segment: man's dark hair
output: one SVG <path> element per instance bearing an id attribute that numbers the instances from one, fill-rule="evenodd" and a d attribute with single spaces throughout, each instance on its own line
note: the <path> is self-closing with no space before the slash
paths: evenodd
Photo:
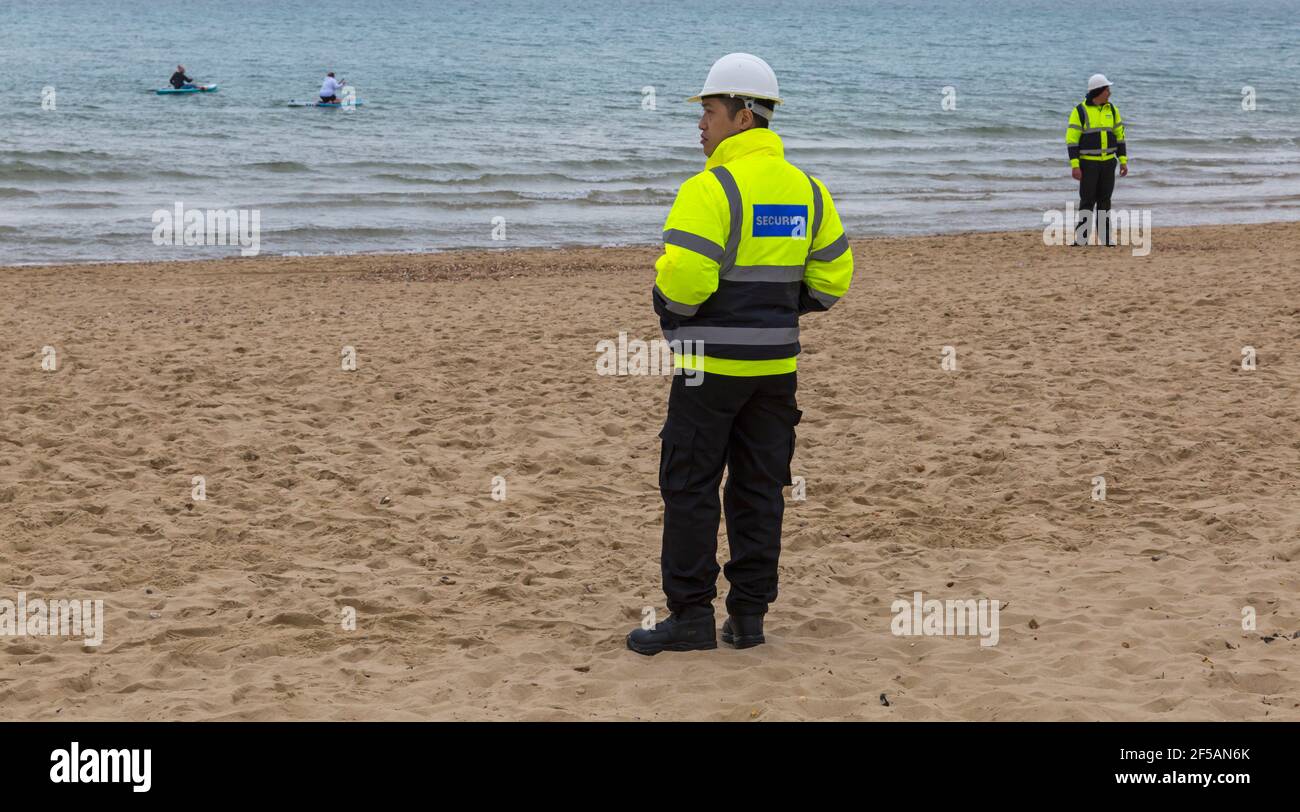
<path id="1" fill-rule="evenodd" d="M 1096 97 L 1106 90 L 1110 86 L 1102 86 L 1104 87 L 1097 88 L 1087 94 L 1087 100 L 1089 103 L 1093 102 Z"/>
<path id="2" fill-rule="evenodd" d="M 734 121 L 740 110 L 745 108 L 744 98 L 725 95 L 711 95 L 703 98 L 719 99 L 724 104 L 728 111 L 728 117 Z M 753 116 L 754 128 L 768 128 L 768 120 L 754 111 Z M 759 104 L 769 107 L 774 106 L 770 100 L 757 100 Z"/>

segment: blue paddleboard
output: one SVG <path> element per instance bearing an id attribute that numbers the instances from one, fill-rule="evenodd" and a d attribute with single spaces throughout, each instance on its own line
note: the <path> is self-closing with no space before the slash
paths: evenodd
<path id="1" fill-rule="evenodd" d="M 208 92 L 218 92 L 219 85 L 206 85 L 190 88 L 166 88 L 158 89 L 154 92 L 159 95 L 184 94 Z"/>

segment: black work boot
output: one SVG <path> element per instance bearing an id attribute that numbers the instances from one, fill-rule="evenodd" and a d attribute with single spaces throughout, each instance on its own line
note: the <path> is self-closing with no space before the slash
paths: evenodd
<path id="1" fill-rule="evenodd" d="M 763 631 L 763 615 L 729 615 L 722 627 L 722 641 L 739 649 L 753 647 L 764 643 L 765 639 Z"/>
<path id="2" fill-rule="evenodd" d="M 651 629 L 637 628 L 627 635 L 627 648 L 644 655 L 653 655 L 663 651 L 684 651 L 717 649 L 714 614 L 711 609 L 695 610 L 685 614 L 675 613 L 657 624 Z"/>

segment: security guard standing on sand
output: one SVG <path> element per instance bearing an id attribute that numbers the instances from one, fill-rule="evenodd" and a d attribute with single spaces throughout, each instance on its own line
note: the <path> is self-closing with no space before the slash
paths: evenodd
<path id="1" fill-rule="evenodd" d="M 730 584 L 722 640 L 740 649 L 764 643 L 763 617 L 776 595 L 785 485 L 791 484 L 790 467 L 800 415 L 795 399 L 800 314 L 827 310 L 849 289 L 853 254 L 826 186 L 786 161 L 781 140 L 768 126 L 780 98 L 775 74 L 765 61 L 750 54 L 732 53 L 713 64 L 701 93 L 687 101 L 703 104 L 699 124 L 707 168 L 683 183 L 666 221 L 652 300 L 668 341 L 701 342 L 694 353 L 675 353 L 676 366 L 703 377 L 688 384 L 680 369 L 673 379 L 662 439 L 659 483 L 665 506 L 661 566 L 670 618 L 628 634 L 627 647 L 641 654 L 717 648 L 713 601 L 716 596 L 719 487 L 725 465 L 729 472 L 723 502 L 731 556 L 723 571 Z"/>
<path id="2" fill-rule="evenodd" d="M 1101 73 L 1089 77 L 1087 97 L 1071 111 L 1066 134 L 1066 143 L 1073 178 L 1080 181 L 1080 220 L 1076 230 L 1076 245 L 1088 244 L 1087 236 L 1095 228 L 1100 246 L 1110 244 L 1109 214 L 1115 179 L 1116 158 L 1121 178 L 1128 174 L 1125 130 L 1120 114 L 1110 99 L 1112 83 Z M 1085 230 L 1084 223 L 1096 224 Z"/>

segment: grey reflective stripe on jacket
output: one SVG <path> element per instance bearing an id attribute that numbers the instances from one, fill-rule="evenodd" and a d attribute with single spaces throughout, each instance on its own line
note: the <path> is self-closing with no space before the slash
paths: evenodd
<path id="1" fill-rule="evenodd" d="M 843 254 L 848 247 L 847 235 L 843 234 L 829 245 L 816 251 L 812 249 L 820 229 L 823 212 L 823 203 L 820 188 L 812 177 L 808 175 L 814 198 L 814 223 L 809 235 L 809 250 L 805 263 L 805 272 L 809 261 L 831 261 Z M 817 290 L 804 279 L 803 287 L 807 289 L 809 294 L 828 309 L 837 301 L 839 297 Z"/>
<path id="2" fill-rule="evenodd" d="M 839 238 L 826 247 L 810 253 L 809 259 L 815 261 L 830 262 L 836 259 L 848 250 L 849 246 L 846 234 L 842 234 Z"/>
<path id="3" fill-rule="evenodd" d="M 841 297 L 820 291 L 810 286 L 806 286 L 810 294 L 814 298 L 828 309 Z"/>
<path id="4" fill-rule="evenodd" d="M 805 265 L 790 266 L 770 265 L 748 266 L 734 265 L 725 272 L 720 272 L 720 278 L 741 282 L 796 282 L 803 280 Z"/>
<path id="5" fill-rule="evenodd" d="M 751 327 L 703 326 L 685 325 L 664 333 L 666 340 L 697 341 L 722 345 L 776 346 L 797 343 L 799 336 L 799 327 L 757 328 Z"/>
<path id="6" fill-rule="evenodd" d="M 814 204 L 813 222 L 811 224 L 811 228 L 807 233 L 809 244 L 809 257 L 811 257 L 813 245 L 819 232 L 823 215 L 823 203 L 821 195 L 820 188 L 810 175 L 805 173 L 811 186 Z M 809 260 L 805 259 L 805 266 Z"/>
<path id="7" fill-rule="evenodd" d="M 677 229 L 669 229 L 663 232 L 663 244 L 677 246 L 700 254 L 715 261 L 720 261 L 722 257 L 724 248 L 706 238 L 689 232 Z"/>
<path id="8" fill-rule="evenodd" d="M 738 186 L 730 171 L 723 166 L 717 166 L 711 170 L 723 188 L 728 204 L 730 218 L 729 234 L 722 256 L 719 260 L 720 266 L 719 274 L 721 278 L 735 264 L 742 228 L 743 206 Z"/>

